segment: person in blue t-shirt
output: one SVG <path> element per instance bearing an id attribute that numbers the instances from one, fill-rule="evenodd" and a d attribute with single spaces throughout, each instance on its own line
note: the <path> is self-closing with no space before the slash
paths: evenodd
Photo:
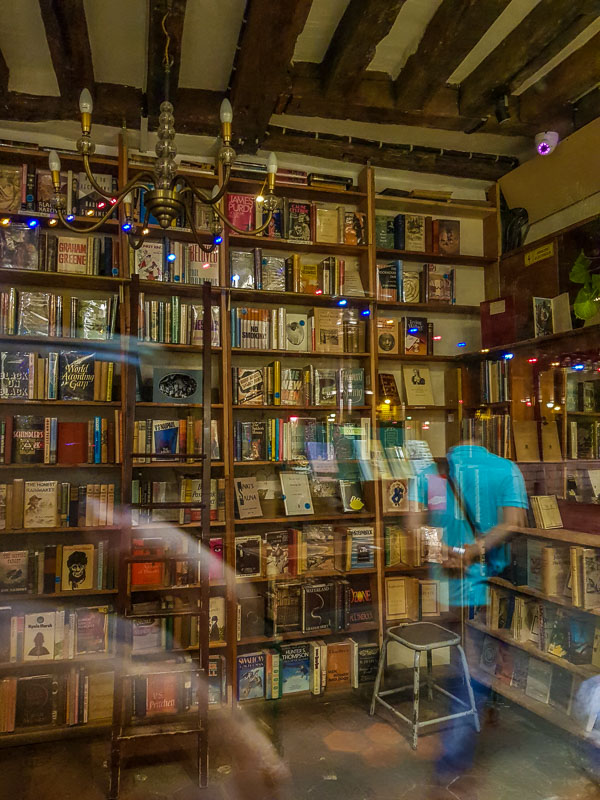
<path id="1" fill-rule="evenodd" d="M 469 605 L 481 606 L 486 604 L 486 577 L 499 575 L 509 563 L 508 540 L 517 529 L 525 525 L 528 502 L 523 478 L 516 464 L 504 458 L 492 454 L 484 447 L 472 444 L 460 444 L 450 450 L 447 457 L 448 471 L 444 489 L 435 464 L 431 463 L 417 475 L 413 486 L 412 499 L 418 501 L 421 508 L 429 507 L 428 524 L 443 530 L 443 543 L 447 554 L 442 563 L 432 565 L 433 577 L 448 580 L 448 603 L 451 616 L 458 618 Z M 474 726 L 460 718 L 443 731 L 441 753 L 436 763 L 436 773 L 439 781 L 445 784 L 471 767 L 475 744 Z"/>

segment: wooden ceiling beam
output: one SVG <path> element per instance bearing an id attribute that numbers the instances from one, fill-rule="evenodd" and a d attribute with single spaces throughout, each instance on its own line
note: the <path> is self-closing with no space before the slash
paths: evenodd
<path id="1" fill-rule="evenodd" d="M 574 125 L 577 130 L 600 116 L 600 86 L 579 99 L 574 105 L 573 111 L 574 113 Z"/>
<path id="2" fill-rule="evenodd" d="M 92 90 L 94 83 L 94 74 L 90 44 L 83 0 L 39 0 L 39 5 L 52 61 L 61 96 L 71 105 L 78 104 L 79 94 L 84 87 Z"/>
<path id="3" fill-rule="evenodd" d="M 162 27 L 162 22 L 167 10 L 166 0 L 150 0 L 149 9 L 148 48 L 146 82 L 147 107 L 148 115 L 153 116 L 158 115 L 160 103 L 165 99 L 165 82 L 164 63 L 166 40 Z M 186 6 L 186 0 L 172 0 L 171 10 L 164 24 L 170 37 L 168 51 L 171 67 L 169 75 L 169 96 L 172 102 L 176 95 L 178 86 L 181 54 L 181 45 Z"/>
<path id="4" fill-rule="evenodd" d="M 598 6 L 598 0 L 541 0 L 532 10 L 471 73 L 460 85 L 460 111 L 463 116 L 485 116 L 493 111 L 495 94 L 509 91 L 512 79 L 526 67 L 534 57 L 543 54 L 545 64 L 553 52 L 553 42 L 574 24 L 582 16 L 592 13 Z"/>
<path id="5" fill-rule="evenodd" d="M 323 89 L 328 96 L 334 95 L 343 96 L 352 91 L 356 83 L 361 77 L 373 59 L 378 43 L 388 35 L 403 5 L 406 0 L 350 0 L 331 40 L 321 65 Z"/>
<path id="6" fill-rule="evenodd" d="M 289 83 L 289 70 L 297 39 L 304 28 L 313 0 L 286 0 L 280 3 L 269 0 L 249 0 L 245 20 L 238 43 L 238 52 L 230 82 L 233 111 L 233 131 L 235 136 L 252 142 L 259 141 L 264 137 L 269 121 L 279 97 Z"/>
<path id="7" fill-rule="evenodd" d="M 412 149 L 406 146 L 324 134 L 315 135 L 305 132 L 286 129 L 276 126 L 269 126 L 265 147 L 277 152 L 287 152 L 354 163 L 368 164 L 385 168 L 408 170 L 415 172 L 454 176 L 489 181 L 495 181 L 518 165 L 518 160 L 509 157 L 467 153 L 416 147 Z"/>
<path id="8" fill-rule="evenodd" d="M 0 49 L 0 98 L 4 97 L 8 93 L 9 73 L 9 69 L 3 54 Z"/>
<path id="9" fill-rule="evenodd" d="M 598 33 L 522 94 L 520 100 L 520 114 L 523 121 L 544 122 L 551 119 L 562 107 L 572 104 L 600 84 L 600 33 Z"/>
<path id="10" fill-rule="evenodd" d="M 444 85 L 452 74 L 511 0 L 443 0 L 427 27 L 416 52 L 410 56 L 395 81 L 397 103 L 400 108 L 414 110 L 422 110 L 438 89 Z"/>
<path id="11" fill-rule="evenodd" d="M 438 88 L 423 110 L 407 110 L 397 102 L 393 83 L 387 74 L 367 71 L 363 79 L 356 84 L 350 97 L 325 97 L 318 78 L 318 64 L 296 64 L 290 93 L 281 96 L 275 112 L 283 114 L 384 124 L 393 124 L 431 128 L 458 132 L 467 130 L 480 121 L 480 117 L 465 117 L 458 114 L 458 90 L 448 87 Z M 494 119 L 488 121 L 483 132 L 510 136 L 521 135 L 530 136 L 536 133 L 535 126 L 521 124 L 514 114 L 514 120 L 499 126 Z"/>

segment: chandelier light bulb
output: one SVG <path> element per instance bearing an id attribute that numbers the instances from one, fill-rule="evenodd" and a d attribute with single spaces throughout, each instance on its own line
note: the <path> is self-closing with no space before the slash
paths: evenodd
<path id="1" fill-rule="evenodd" d="M 80 94 L 79 107 L 80 113 L 84 113 L 91 114 L 93 110 L 93 100 L 90 91 L 85 87 Z"/>
<path id="2" fill-rule="evenodd" d="M 232 123 L 233 113 L 232 107 L 230 101 L 226 98 L 224 98 L 221 104 L 220 109 L 220 119 L 221 123 Z"/>
<path id="3" fill-rule="evenodd" d="M 60 172 L 61 168 L 61 162 L 59 156 L 55 150 L 51 150 L 49 153 L 49 169 L 53 172 Z"/>
<path id="4" fill-rule="evenodd" d="M 211 193 L 213 198 L 216 197 L 219 192 L 220 188 L 218 184 L 215 184 L 212 189 L 212 193 Z"/>
<path id="5" fill-rule="evenodd" d="M 267 161 L 267 172 L 271 174 L 276 174 L 278 167 L 277 158 L 274 152 L 270 152 Z"/>

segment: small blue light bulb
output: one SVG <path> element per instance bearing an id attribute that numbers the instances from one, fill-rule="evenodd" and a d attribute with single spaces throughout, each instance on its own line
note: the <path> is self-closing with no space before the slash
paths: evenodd
<path id="1" fill-rule="evenodd" d="M 176 260 L 176 254 L 174 253 L 169 253 L 166 258 L 170 262 L 172 262 Z"/>
<path id="2" fill-rule="evenodd" d="M 70 222 L 75 219 L 73 214 L 69 214 L 66 216 L 66 220 Z"/>
<path id="3" fill-rule="evenodd" d="M 462 341 L 462 342 L 457 343 L 457 347 L 461 348 L 466 347 L 466 342 Z"/>
<path id="4" fill-rule="evenodd" d="M 39 221 L 36 219 L 31 219 L 30 221 L 29 219 L 28 225 L 30 228 L 34 228 L 38 226 L 39 225 Z"/>
<path id="5" fill-rule="evenodd" d="M 221 235 L 214 237 L 213 242 L 216 245 L 220 245 L 222 242 L 223 240 Z"/>
<path id="6" fill-rule="evenodd" d="M 505 353 L 502 357 L 506 360 L 511 360 L 514 358 L 514 354 L 512 353 Z"/>
<path id="7" fill-rule="evenodd" d="M 348 302 L 347 299 L 342 298 L 337 301 L 337 305 L 341 307 L 342 307 L 346 306 Z"/>
<path id="8" fill-rule="evenodd" d="M 124 222 L 122 226 L 122 231 L 125 232 L 129 232 L 132 228 L 132 224 L 129 222 Z"/>
<path id="9" fill-rule="evenodd" d="M 370 315 L 370 310 L 368 309 L 363 309 L 361 312 L 361 316 L 365 317 L 369 317 Z"/>

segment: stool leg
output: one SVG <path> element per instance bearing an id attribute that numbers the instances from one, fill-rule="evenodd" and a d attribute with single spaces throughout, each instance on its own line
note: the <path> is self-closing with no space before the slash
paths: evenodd
<path id="1" fill-rule="evenodd" d="M 417 748 L 418 734 L 419 710 L 420 677 L 420 652 L 415 650 L 414 657 L 414 680 L 413 703 L 413 738 L 412 747 L 415 751 Z"/>
<path id="2" fill-rule="evenodd" d="M 480 733 L 480 724 L 474 697 L 474 695 L 469 672 L 468 665 L 464 651 L 460 643 L 457 647 L 462 663 L 464 676 L 467 687 L 468 696 L 473 714 L 475 730 Z"/>
<path id="3" fill-rule="evenodd" d="M 385 662 L 388 641 L 387 637 L 383 641 L 380 657 L 376 679 L 373 691 L 372 700 L 370 710 L 370 715 L 373 716 L 375 711 L 376 704 L 376 700 L 379 690 L 383 673 Z"/>
<path id="4" fill-rule="evenodd" d="M 431 701 L 433 698 L 433 692 L 432 685 L 433 687 L 432 666 L 432 651 L 428 649 L 427 654 L 427 676 L 428 698 Z"/>

